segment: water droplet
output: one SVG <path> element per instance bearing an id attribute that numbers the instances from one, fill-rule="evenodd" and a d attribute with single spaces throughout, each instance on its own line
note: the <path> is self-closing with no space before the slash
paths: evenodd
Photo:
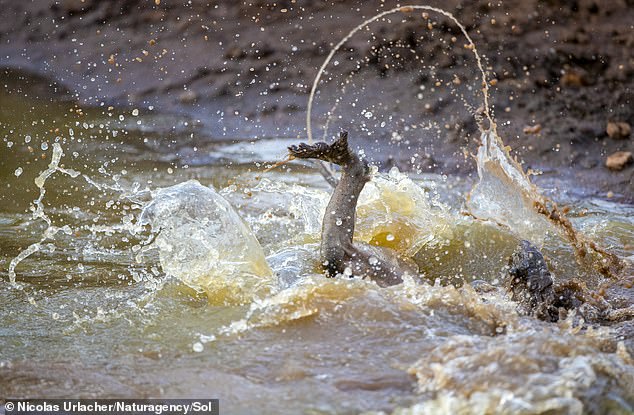
<path id="1" fill-rule="evenodd" d="M 134 116 L 138 116 L 139 114 L 139 110 L 137 109 L 133 109 L 132 114 Z"/>
<path id="2" fill-rule="evenodd" d="M 366 111 L 368 112 L 365 112 L 364 116 L 368 119 L 372 118 L 373 117 L 373 113 L 370 111 Z"/>
<path id="3" fill-rule="evenodd" d="M 22 167 L 18 167 L 15 171 L 14 173 L 16 177 L 19 177 L 23 172 L 23 171 Z"/>
<path id="4" fill-rule="evenodd" d="M 378 264 L 379 260 L 376 257 L 372 256 L 368 259 L 368 261 L 370 265 L 374 265 Z"/>
<path id="5" fill-rule="evenodd" d="M 339 218 L 336 219 L 336 224 L 337 226 L 341 226 L 343 222 L 341 222 L 343 221 Z"/>
<path id="6" fill-rule="evenodd" d="M 395 240 L 395 236 L 391 233 L 386 235 L 386 240 L 389 241 L 393 241 Z"/>
<path id="7" fill-rule="evenodd" d="M 30 135 L 26 135 L 25 138 L 25 143 L 29 143 L 31 141 L 31 137 Z"/>
<path id="8" fill-rule="evenodd" d="M 48 147 L 48 143 L 45 142 L 41 144 L 41 149 L 44 151 L 48 150 L 49 146 Z"/>
<path id="9" fill-rule="evenodd" d="M 204 347 L 202 343 L 198 342 L 195 342 L 192 347 L 193 351 L 199 353 L 203 351 L 204 349 Z"/>

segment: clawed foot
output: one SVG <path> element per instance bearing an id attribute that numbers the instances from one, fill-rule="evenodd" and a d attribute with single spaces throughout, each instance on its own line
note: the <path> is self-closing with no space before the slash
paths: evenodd
<path id="1" fill-rule="evenodd" d="M 304 159 L 317 159 L 336 164 L 343 165 L 348 164 L 353 158 L 352 153 L 349 148 L 347 139 L 348 135 L 347 131 L 342 131 L 338 140 L 330 145 L 324 142 L 320 142 L 313 145 L 302 143 L 288 147 L 289 153 L 292 157 Z"/>
<path id="2" fill-rule="evenodd" d="M 308 159 L 313 158 L 320 159 L 324 159 L 330 148 L 330 146 L 324 142 L 318 142 L 317 144 L 311 145 L 305 143 L 301 143 L 297 145 L 288 146 L 289 154 L 297 158 Z"/>

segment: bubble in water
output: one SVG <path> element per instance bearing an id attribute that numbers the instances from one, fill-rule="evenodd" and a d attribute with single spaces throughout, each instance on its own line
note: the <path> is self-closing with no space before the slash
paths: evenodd
<path id="1" fill-rule="evenodd" d="M 152 201 L 145 206 L 139 220 L 139 224 L 150 225 L 158 234 L 153 245 L 158 248 L 161 266 L 164 273 L 178 279 L 196 290 L 205 291 L 212 297 L 237 299 L 249 298 L 261 289 L 265 289 L 272 272 L 266 261 L 262 248 L 249 227 L 227 200 L 214 190 L 192 180 L 157 191 Z"/>
<path id="2" fill-rule="evenodd" d="M 23 171 L 22 167 L 18 167 L 15 171 L 14 173 L 16 177 L 19 177 L 23 172 Z"/>
<path id="3" fill-rule="evenodd" d="M 26 135 L 25 138 L 25 143 L 30 143 L 31 139 L 31 136 L 30 135 Z"/>
<path id="4" fill-rule="evenodd" d="M 341 226 L 343 222 L 341 222 L 343 221 L 339 218 L 336 219 L 336 224 L 337 226 Z"/>
<path id="5" fill-rule="evenodd" d="M 199 353 L 203 351 L 204 349 L 203 343 L 197 342 L 193 344 L 192 348 L 194 352 Z"/>
<path id="6" fill-rule="evenodd" d="M 395 236 L 394 235 L 390 233 L 391 234 L 387 234 L 386 239 L 388 241 L 393 241 L 395 240 Z"/>
<path id="7" fill-rule="evenodd" d="M 137 109 L 133 109 L 132 114 L 134 116 L 138 116 L 139 114 L 139 110 Z"/>
<path id="8" fill-rule="evenodd" d="M 48 150 L 48 143 L 44 142 L 41 145 L 41 149 L 44 151 Z"/>

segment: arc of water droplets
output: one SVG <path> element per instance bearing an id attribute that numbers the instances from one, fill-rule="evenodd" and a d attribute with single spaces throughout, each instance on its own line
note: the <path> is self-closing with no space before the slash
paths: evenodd
<path id="1" fill-rule="evenodd" d="M 394 8 L 380 13 L 368 19 L 353 29 L 342 39 L 335 46 L 322 64 L 314 80 L 309 97 L 306 119 L 306 125 L 308 140 L 309 144 L 313 142 L 311 121 L 312 109 L 315 94 L 322 75 L 326 68 L 337 51 L 353 36 L 359 31 L 371 23 L 385 16 L 399 12 L 404 13 L 410 12 L 413 10 L 422 10 L 435 12 L 444 15 L 453 21 L 461 31 L 467 40 L 475 56 L 477 64 L 481 74 L 483 87 L 484 103 L 484 113 L 490 124 L 490 128 L 495 129 L 495 124 L 490 114 L 488 98 L 489 87 L 486 74 L 483 68 L 481 58 L 472 40 L 464 26 L 450 13 L 442 9 L 425 5 L 407 5 Z"/>

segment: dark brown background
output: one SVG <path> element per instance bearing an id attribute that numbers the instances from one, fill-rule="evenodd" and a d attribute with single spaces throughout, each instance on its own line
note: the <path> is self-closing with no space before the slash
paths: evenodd
<path id="1" fill-rule="evenodd" d="M 393 1 L 190 1 L 118 0 L 0 1 L 0 66 L 20 69 L 49 77 L 77 94 L 82 102 L 97 105 L 155 106 L 158 111 L 182 113 L 198 121 L 201 140 L 274 136 L 302 136 L 308 92 L 313 78 L 331 46 L 364 19 L 397 4 Z M 525 166 L 543 170 L 544 174 L 536 179 L 552 191 L 596 194 L 605 198 L 611 191 L 618 200 L 633 201 L 632 164 L 617 173 L 605 168 L 606 156 L 618 150 L 632 150 L 631 138 L 616 140 L 606 136 L 607 121 L 622 121 L 634 124 L 633 92 L 634 74 L 634 4 L 631 0 L 563 1 L 516 0 L 495 2 L 446 0 L 427 3 L 451 11 L 467 27 L 497 82 L 492 97 L 501 134 Z M 436 109 L 434 116 L 453 121 L 446 140 L 440 142 L 424 136 L 408 147 L 357 140 L 382 167 L 392 163 L 406 170 L 412 152 L 419 149 L 428 156 L 424 167 L 430 171 L 473 173 L 473 162 L 465 162 L 462 149 L 475 132 L 472 117 L 457 103 Z M 382 38 L 403 37 L 425 28 L 413 18 L 411 22 L 382 29 Z M 346 53 L 364 55 L 371 45 L 362 38 L 354 39 Z M 541 124 L 540 134 L 524 134 L 524 126 Z M 464 67 L 465 77 L 473 79 L 475 67 Z M 349 113 L 349 124 L 357 123 L 358 114 Z M 367 100 L 381 101 L 368 90 Z M 440 63 L 439 72 L 452 65 Z M 419 105 L 404 98 L 404 105 Z M 381 75 L 389 79 L 393 71 Z M 378 69 L 385 62 L 375 61 Z M 420 111 L 421 120 L 429 115 Z"/>

